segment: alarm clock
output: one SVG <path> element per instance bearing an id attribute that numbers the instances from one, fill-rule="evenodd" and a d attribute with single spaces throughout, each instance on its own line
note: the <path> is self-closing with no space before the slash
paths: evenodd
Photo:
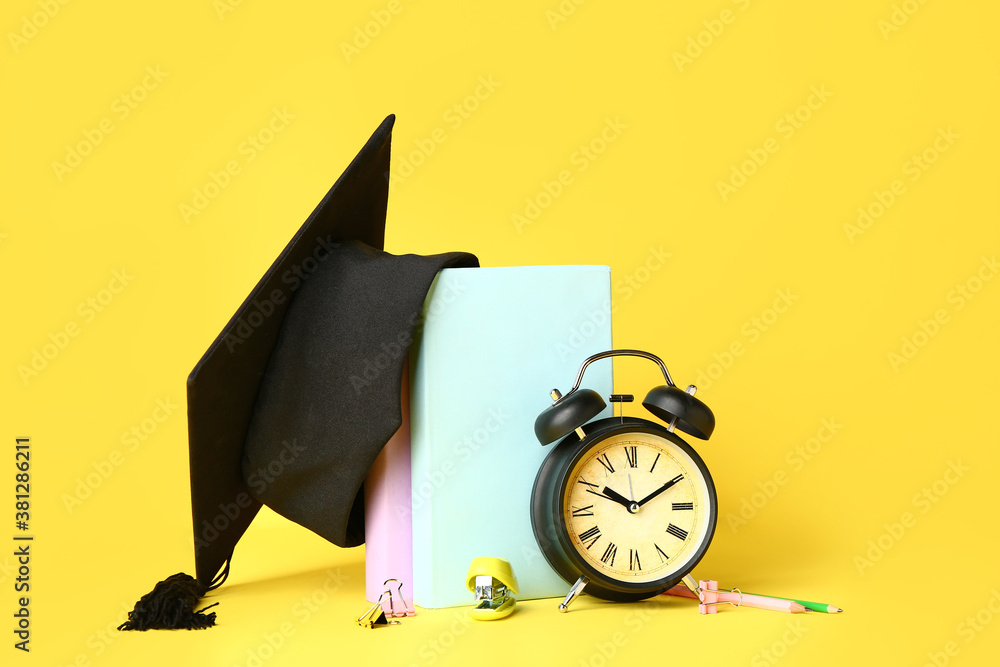
<path id="1" fill-rule="evenodd" d="M 553 569 L 572 586 L 559 610 L 564 611 L 582 590 L 599 599 L 622 602 L 635 601 L 661 594 L 682 580 L 691 587 L 693 580 L 688 574 L 704 555 L 714 535 L 718 510 L 715 486 L 703 459 L 677 434 L 677 430 L 707 441 L 715 427 L 715 417 L 709 408 L 695 396 L 694 384 L 685 391 L 676 386 L 661 358 L 641 350 L 621 349 L 594 354 L 582 362 L 573 387 L 564 395 L 554 388 L 550 394 L 554 402 L 535 419 L 534 432 L 542 446 L 561 440 L 543 461 L 534 482 L 531 500 L 531 525 L 540 549 Z M 666 383 L 650 390 L 641 404 L 664 424 L 624 415 L 591 421 L 607 406 L 603 398 L 593 390 L 579 387 L 590 363 L 616 356 L 640 357 L 658 364 Z M 632 402 L 632 395 L 614 394 L 608 400 L 619 403 Z"/>

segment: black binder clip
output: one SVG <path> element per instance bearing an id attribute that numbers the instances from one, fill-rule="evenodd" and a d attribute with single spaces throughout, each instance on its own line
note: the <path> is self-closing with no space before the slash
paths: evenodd
<path id="1" fill-rule="evenodd" d="M 399 625 L 400 621 L 388 620 L 382 606 L 382 601 L 391 596 L 387 590 L 379 598 L 368 610 L 357 619 L 358 626 L 373 629 L 378 626 L 395 625 Z"/>

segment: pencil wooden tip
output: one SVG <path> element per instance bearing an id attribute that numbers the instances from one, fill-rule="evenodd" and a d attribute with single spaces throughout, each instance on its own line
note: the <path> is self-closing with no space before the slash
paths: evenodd
<path id="1" fill-rule="evenodd" d="M 804 612 L 806 611 L 806 607 L 798 603 L 792 602 L 789 606 L 789 610 L 793 613 Z"/>

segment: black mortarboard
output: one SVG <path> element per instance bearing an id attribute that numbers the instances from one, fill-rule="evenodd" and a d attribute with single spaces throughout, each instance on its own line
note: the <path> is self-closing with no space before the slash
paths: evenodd
<path id="1" fill-rule="evenodd" d="M 478 266 L 475 256 L 463 253 L 394 256 L 383 252 L 393 116 L 386 118 L 266 272 L 188 376 L 188 410 L 191 489 L 197 580 L 178 574 L 162 582 L 136 605 L 122 629 L 169 627 L 207 627 L 215 616 L 193 611 L 199 597 L 225 580 L 234 548 L 263 503 L 339 546 L 356 546 L 364 541 L 363 480 L 381 449 L 401 424 L 400 391 L 404 364 L 426 294 L 438 270 L 450 266 Z"/>

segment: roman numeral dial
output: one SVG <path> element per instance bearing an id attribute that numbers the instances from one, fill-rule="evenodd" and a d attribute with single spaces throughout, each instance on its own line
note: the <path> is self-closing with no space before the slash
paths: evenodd
<path id="1" fill-rule="evenodd" d="M 598 527 L 594 526 L 580 534 L 579 537 L 580 541 L 589 549 L 600 539 L 601 533 Z"/>
<path id="2" fill-rule="evenodd" d="M 605 550 L 604 554 L 601 558 L 601 562 L 608 564 L 613 568 L 614 564 L 615 557 L 617 553 L 617 546 L 612 542 L 610 542 Z"/>
<path id="3" fill-rule="evenodd" d="M 624 432 L 597 442 L 575 459 L 566 478 L 561 517 L 576 556 L 593 572 L 614 581 L 639 584 L 671 579 L 696 557 L 710 534 L 708 509 L 713 506 L 714 497 L 700 468 L 686 451 L 668 438 L 645 432 Z"/>
<path id="4" fill-rule="evenodd" d="M 638 465 L 638 447 L 635 445 L 629 445 L 624 447 L 625 452 L 628 466 L 631 468 L 636 468 Z"/>
<path id="5" fill-rule="evenodd" d="M 686 540 L 688 536 L 688 531 L 678 527 L 672 523 L 667 527 L 666 532 L 680 540 Z"/>

